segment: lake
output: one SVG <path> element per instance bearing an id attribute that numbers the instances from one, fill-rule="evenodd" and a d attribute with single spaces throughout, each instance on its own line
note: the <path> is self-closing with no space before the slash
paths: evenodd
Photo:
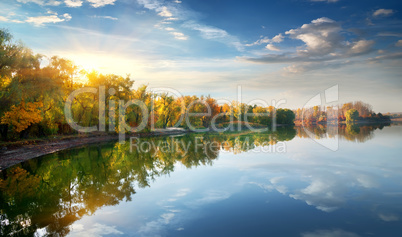
<path id="1" fill-rule="evenodd" d="M 306 237 L 321 236 L 402 236 L 402 125 L 386 126 L 356 126 L 296 128 L 282 127 L 273 132 L 254 132 L 248 131 L 219 134 L 207 133 L 172 137 L 133 139 L 125 144 L 109 143 L 68 150 L 31 160 L 9 168 L 0 174 L 1 202 L 0 211 L 1 235 L 58 236 L 302 236 Z"/>

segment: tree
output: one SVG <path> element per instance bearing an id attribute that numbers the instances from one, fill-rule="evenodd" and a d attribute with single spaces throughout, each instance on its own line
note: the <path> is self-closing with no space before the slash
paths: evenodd
<path id="1" fill-rule="evenodd" d="M 19 76 L 23 70 L 21 69 L 29 69 L 30 63 L 29 65 L 30 59 L 34 58 L 29 49 L 24 48 L 22 44 L 17 44 L 12 41 L 12 35 L 6 30 L 0 29 L 0 106 L 0 119 L 4 114 L 5 112 L 9 111 L 12 105 L 17 105 L 21 100 L 21 95 L 25 94 L 21 90 L 19 81 L 14 78 Z M 4 124 L 0 124 L 0 130 L 2 138 L 5 140 L 7 139 L 8 129 L 8 125 L 3 123 Z"/>
<path id="2" fill-rule="evenodd" d="M 238 102 L 239 101 L 232 101 L 231 108 L 231 115 L 239 121 L 244 121 L 244 117 L 246 112 L 247 112 L 248 106 L 246 104 Z"/>
<path id="3" fill-rule="evenodd" d="M 148 111 L 151 111 L 152 102 L 152 93 L 148 91 L 147 90 L 147 85 L 142 85 L 136 90 L 132 90 L 133 95 L 133 99 L 139 100 L 143 102 L 146 106 L 148 109 Z M 137 106 L 136 106 L 132 108 L 132 112 L 134 121 L 133 122 L 135 126 L 136 126 L 142 122 L 143 112 L 141 108 Z M 153 122 L 154 122 L 152 117 L 150 116 L 149 116 L 146 129 L 149 131 L 151 127 Z"/>
<path id="4" fill-rule="evenodd" d="M 262 125 L 266 125 L 268 126 L 271 122 L 270 116 L 267 111 L 268 110 L 260 106 L 256 106 L 256 107 L 252 109 L 252 113 L 254 114 L 253 120 L 254 122 Z"/>
<path id="5" fill-rule="evenodd" d="M 203 109 L 203 113 L 208 114 L 206 113 L 210 112 L 210 115 L 204 116 L 202 118 L 202 123 L 205 128 L 211 126 L 211 122 L 214 117 L 220 112 L 219 107 L 215 99 L 209 96 L 205 98 L 205 105 Z M 210 109 L 208 112 L 208 108 Z"/>
<path id="6" fill-rule="evenodd" d="M 363 117 L 364 118 L 368 117 L 373 111 L 372 110 L 372 106 L 368 104 L 361 101 L 356 101 L 358 102 L 354 102 L 353 108 L 355 109 L 359 112 L 359 116 Z"/>
<path id="7" fill-rule="evenodd" d="M 355 109 L 351 109 L 346 112 L 346 122 L 348 123 L 352 123 L 357 121 L 359 117 L 359 112 Z"/>
<path id="8" fill-rule="evenodd" d="M 181 108 L 180 106 L 175 100 L 173 96 L 169 96 L 168 93 L 165 93 L 161 94 L 156 102 L 157 111 L 158 117 L 158 121 L 163 128 L 165 128 L 169 125 L 174 125 L 174 120 L 177 116 L 176 117 L 177 113 L 180 113 Z"/>
<path id="9" fill-rule="evenodd" d="M 191 125 L 192 125 L 196 124 L 194 123 L 196 119 L 199 119 L 199 117 L 195 117 L 193 116 L 189 117 L 189 113 L 195 113 L 196 108 L 195 104 L 200 99 L 196 96 L 183 96 L 177 99 L 177 105 L 180 106 L 180 113 L 177 114 L 176 118 L 177 122 L 181 116 L 183 119 L 180 125 L 188 130 L 189 126 L 189 125 L 186 120 L 190 120 Z"/>
<path id="10" fill-rule="evenodd" d="M 6 124 L 12 127 L 17 133 L 21 133 L 23 131 L 27 129 L 33 124 L 40 122 L 42 119 L 39 108 L 44 105 L 40 102 L 36 102 L 34 103 L 30 102 L 26 103 L 23 101 L 21 101 L 20 105 L 16 106 L 14 104 L 11 108 L 11 111 L 5 113 L 1 120 L 1 124 Z"/>
<path id="11" fill-rule="evenodd" d="M 23 58 L 22 57 L 25 50 L 24 46 L 21 43 L 17 44 L 12 41 L 12 35 L 6 30 L 0 28 L 0 78 L 6 76 L 11 77 L 13 73 L 15 73 L 18 68 L 20 68 L 21 64 Z"/>
<path id="12" fill-rule="evenodd" d="M 277 109 L 276 113 L 277 123 L 278 124 L 293 124 L 294 122 L 295 117 L 295 113 L 291 110 L 287 109 Z"/>

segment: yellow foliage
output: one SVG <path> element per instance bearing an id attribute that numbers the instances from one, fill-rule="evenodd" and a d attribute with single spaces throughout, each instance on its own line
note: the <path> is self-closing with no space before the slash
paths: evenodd
<path id="1" fill-rule="evenodd" d="M 20 101 L 22 102 L 17 106 L 13 105 L 10 111 L 5 113 L 1 121 L 2 124 L 7 124 L 13 126 L 16 132 L 20 132 L 24 130 L 30 126 L 32 124 L 39 123 L 42 119 L 39 108 L 43 106 L 43 102 L 31 102 L 25 103 L 24 101 Z"/>
<path id="2" fill-rule="evenodd" d="M 0 75 L 0 88 L 4 88 L 11 83 L 12 79 L 11 77 L 6 77 L 8 76 L 1 77 Z"/>
<path id="3" fill-rule="evenodd" d="M 26 171 L 26 170 L 19 167 L 16 167 L 9 170 L 8 177 L 6 180 L 0 179 L 0 191 L 7 195 L 10 199 L 26 197 L 35 195 L 40 184 L 41 177 L 33 175 Z"/>

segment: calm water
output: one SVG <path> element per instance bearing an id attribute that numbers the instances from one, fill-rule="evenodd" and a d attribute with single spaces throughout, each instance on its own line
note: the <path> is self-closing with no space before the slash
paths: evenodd
<path id="1" fill-rule="evenodd" d="M 335 136 L 337 129 L 320 127 L 311 128 L 307 133 L 301 129 L 281 128 L 275 133 L 192 134 L 183 137 L 144 139 L 133 142 L 131 152 L 129 143 L 123 145 L 114 143 L 96 145 L 66 151 L 32 160 L 10 168 L 0 174 L 1 200 L 1 234 L 27 235 L 90 236 L 322 236 L 402 236 L 402 126 L 380 127 L 349 127 L 339 127 L 339 135 Z M 339 147 L 337 151 L 332 151 L 309 138 L 309 134 L 319 142 L 327 141 L 334 142 L 339 138 Z"/>

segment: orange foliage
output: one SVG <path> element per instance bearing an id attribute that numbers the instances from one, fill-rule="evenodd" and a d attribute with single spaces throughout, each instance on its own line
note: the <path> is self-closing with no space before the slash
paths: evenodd
<path id="1" fill-rule="evenodd" d="M 13 126 L 16 132 L 20 132 L 24 130 L 33 124 L 40 122 L 42 119 L 39 108 L 43 106 L 43 102 L 31 102 L 25 103 L 23 100 L 19 105 L 15 106 L 15 105 L 11 106 L 11 110 L 5 113 L 1 121 L 2 124 L 7 124 Z"/>
<path id="2" fill-rule="evenodd" d="M 6 180 L 0 179 L 0 191 L 6 193 L 9 198 L 16 197 L 16 196 L 20 197 L 26 197 L 35 195 L 40 184 L 41 177 L 34 175 L 19 167 L 16 167 L 9 170 L 8 177 Z"/>

